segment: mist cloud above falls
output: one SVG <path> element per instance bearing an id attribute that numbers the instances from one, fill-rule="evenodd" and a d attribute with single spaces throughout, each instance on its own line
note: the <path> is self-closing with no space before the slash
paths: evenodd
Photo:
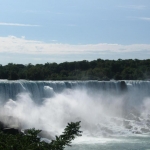
<path id="1" fill-rule="evenodd" d="M 122 109 L 122 103 L 121 99 L 114 96 L 106 95 L 102 94 L 96 95 L 90 93 L 90 94 L 85 90 L 67 90 L 62 93 L 58 94 L 50 98 L 46 98 L 41 105 L 38 105 L 33 101 L 28 93 L 22 93 L 17 96 L 17 100 L 16 101 L 10 100 L 6 103 L 3 109 L 4 114 L 7 116 L 12 116 L 16 118 L 18 118 L 22 125 L 22 128 L 26 129 L 27 128 L 31 128 L 35 127 L 36 129 L 40 129 L 48 131 L 55 133 L 53 134 L 61 133 L 67 123 L 71 122 L 80 121 L 82 122 L 82 129 L 91 127 L 90 128 L 89 130 L 101 122 L 103 122 L 106 118 L 106 117 L 111 116 L 109 117 L 116 116 L 118 113 L 120 116 Z"/>

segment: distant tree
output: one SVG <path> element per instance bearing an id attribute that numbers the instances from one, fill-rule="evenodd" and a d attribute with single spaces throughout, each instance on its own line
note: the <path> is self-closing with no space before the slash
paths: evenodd
<path id="1" fill-rule="evenodd" d="M 16 73 L 18 72 L 13 71 L 11 72 L 10 73 L 8 79 L 11 80 L 18 80 L 19 78 L 18 74 Z"/>
<path id="2" fill-rule="evenodd" d="M 121 80 L 129 80 L 146 79 L 150 79 L 150 59 L 144 60 L 133 59 L 124 60 L 120 59 L 116 60 L 106 60 L 98 59 L 90 62 L 86 60 L 80 61 L 68 62 L 64 62 L 59 64 L 55 63 L 45 63 L 44 65 L 40 64 L 32 65 L 34 64 L 29 63 L 28 65 L 16 64 L 10 63 L 4 66 L 0 65 L 0 79 L 5 79 L 14 80 L 18 79 L 39 80 L 108 80 L 112 79 Z"/>

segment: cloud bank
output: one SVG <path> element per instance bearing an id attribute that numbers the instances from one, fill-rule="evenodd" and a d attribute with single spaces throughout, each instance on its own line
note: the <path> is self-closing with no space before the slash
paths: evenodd
<path id="1" fill-rule="evenodd" d="M 9 53 L 28 54 L 44 54 L 48 55 L 57 54 L 95 54 L 113 53 L 120 53 L 137 52 L 141 52 L 145 51 L 150 53 L 150 44 L 136 44 L 126 45 L 116 44 L 100 43 L 96 44 L 76 45 L 65 44 L 59 43 L 45 43 L 40 41 L 28 40 L 24 38 L 26 37 L 18 38 L 14 36 L 9 36 L 7 37 L 0 37 L 0 53 Z"/>

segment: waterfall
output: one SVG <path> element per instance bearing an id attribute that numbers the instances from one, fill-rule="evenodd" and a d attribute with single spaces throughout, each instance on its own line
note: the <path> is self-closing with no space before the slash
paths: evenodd
<path id="1" fill-rule="evenodd" d="M 50 91 L 50 87 L 55 93 L 60 93 L 67 89 L 86 89 L 99 92 L 105 91 L 110 92 L 114 92 L 117 94 L 122 91 L 122 88 L 121 81 L 104 81 L 106 82 L 102 81 L 33 81 L 19 80 L 15 81 L 1 80 L 0 83 L 0 95 L 1 103 L 4 102 L 8 101 L 10 99 L 16 100 L 16 96 L 20 93 L 24 93 L 26 92 L 30 93 L 35 102 L 40 102 L 41 100 L 49 95 L 50 97 L 51 95 L 49 94 L 48 93 L 48 88 Z M 51 93 L 52 94 L 53 96 L 53 93 Z"/>
<path id="2" fill-rule="evenodd" d="M 82 129 L 85 135 L 90 136 L 106 136 L 104 137 L 138 134 L 149 134 L 150 132 L 150 87 L 150 81 L 34 81 L 18 80 L 16 81 L 0 80 L 0 101 L 1 111 L 0 120 L 3 121 L 4 116 L 12 116 L 19 119 L 22 125 L 22 128 L 30 128 L 34 127 L 39 129 L 43 129 L 55 133 L 60 133 L 66 124 L 67 123 L 73 121 L 81 121 Z"/>

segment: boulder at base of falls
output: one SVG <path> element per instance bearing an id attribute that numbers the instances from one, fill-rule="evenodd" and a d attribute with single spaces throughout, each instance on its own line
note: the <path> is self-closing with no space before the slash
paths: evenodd
<path id="1" fill-rule="evenodd" d="M 0 121 L 0 130 L 3 130 L 5 126 L 3 122 Z"/>
<path id="2" fill-rule="evenodd" d="M 130 125 L 130 121 L 128 121 L 124 120 L 123 123 L 124 127 L 128 129 L 131 129 L 133 127 Z"/>
<path id="3" fill-rule="evenodd" d="M 107 128 L 108 127 L 101 127 L 101 130 L 109 134 L 113 134 L 113 131 L 112 130 Z"/>
<path id="4" fill-rule="evenodd" d="M 150 130 L 149 129 L 141 128 L 141 130 L 143 133 L 147 133 L 150 132 Z"/>
<path id="5" fill-rule="evenodd" d="M 20 127 L 21 129 L 20 123 L 18 119 L 12 116 L 3 116 L 2 120 L 0 122 L 0 131 L 2 131 L 4 133 L 9 134 L 13 134 L 13 135 L 21 133 L 20 132 Z"/>
<path id="6" fill-rule="evenodd" d="M 132 126 L 131 125 L 127 125 L 126 127 L 125 125 L 125 128 L 130 129 L 132 129 Z"/>
<path id="7" fill-rule="evenodd" d="M 146 124 L 149 128 L 150 126 L 150 120 L 145 121 L 147 122 Z"/>
<path id="8" fill-rule="evenodd" d="M 134 131 L 131 133 L 138 134 L 143 134 L 139 131 Z"/>
<path id="9" fill-rule="evenodd" d="M 130 121 L 123 120 L 123 125 L 125 126 L 130 124 Z"/>
<path id="10" fill-rule="evenodd" d="M 3 131 L 3 133 L 15 135 L 20 133 L 19 129 L 11 128 L 5 128 L 1 131 Z"/>

